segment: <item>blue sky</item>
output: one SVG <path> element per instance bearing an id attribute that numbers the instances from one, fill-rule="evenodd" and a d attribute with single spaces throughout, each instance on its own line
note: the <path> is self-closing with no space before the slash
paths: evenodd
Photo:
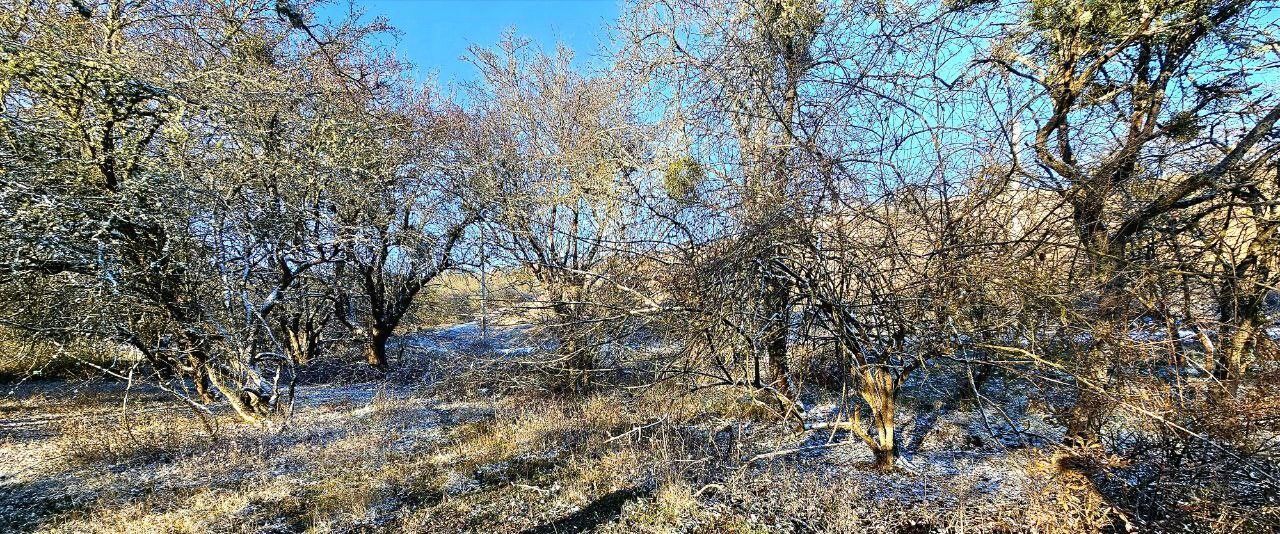
<path id="1" fill-rule="evenodd" d="M 442 83 L 474 79 L 474 67 L 460 59 L 469 45 L 492 46 L 498 41 L 503 31 L 512 28 L 546 50 L 552 50 L 559 41 L 576 51 L 575 61 L 586 63 L 596 57 L 600 42 L 605 40 L 606 26 L 616 20 L 619 10 L 618 0 L 356 0 L 355 5 L 366 12 L 366 17 L 383 16 L 402 33 L 395 45 L 398 54 L 414 63 L 418 70 L 418 79 L 424 79 L 430 72 L 437 72 Z M 333 7 L 345 10 L 345 3 Z"/>

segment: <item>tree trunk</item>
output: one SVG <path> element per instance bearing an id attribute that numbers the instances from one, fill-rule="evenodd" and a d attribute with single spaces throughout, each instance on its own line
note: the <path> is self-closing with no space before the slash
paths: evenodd
<path id="1" fill-rule="evenodd" d="M 211 380 L 206 364 L 207 354 L 201 347 L 197 338 L 187 332 L 180 337 L 182 349 L 185 353 L 187 362 L 186 364 L 189 369 L 189 377 L 192 381 L 195 390 L 201 401 L 207 405 L 216 401 L 216 397 L 213 392 Z M 180 377 L 187 378 L 188 372 L 175 360 L 173 364 L 173 371 Z"/>
<path id="2" fill-rule="evenodd" d="M 891 470 L 894 466 L 895 452 L 892 446 L 885 448 L 873 448 L 874 462 L 873 467 L 878 470 L 885 471 Z"/>
<path id="3" fill-rule="evenodd" d="M 328 317 L 324 317 L 318 321 L 310 317 L 304 317 L 302 313 L 298 313 L 286 318 L 282 318 L 279 322 L 281 330 L 284 334 L 285 349 L 289 359 L 293 364 L 304 365 L 311 361 L 319 353 L 320 347 L 321 332 L 328 321 Z"/>
<path id="4" fill-rule="evenodd" d="M 583 329 L 582 318 L 582 311 L 577 303 L 582 300 L 581 283 L 575 280 L 575 286 L 559 287 L 553 293 L 556 299 L 552 306 L 557 324 L 554 330 L 560 344 L 559 354 L 564 360 L 567 370 L 566 385 L 569 392 L 580 395 L 588 393 L 592 384 L 592 372 L 596 366 L 592 343 Z M 551 281 L 547 284 L 561 284 L 556 281 Z"/>
<path id="5" fill-rule="evenodd" d="M 892 374 L 879 368 L 872 367 L 860 372 L 860 395 L 868 405 L 871 412 L 874 435 L 867 435 L 863 437 L 872 450 L 875 460 L 875 468 L 882 470 L 889 470 L 893 468 L 897 452 L 895 438 L 895 419 L 897 383 Z"/>
<path id="6" fill-rule="evenodd" d="M 1082 447 L 1088 447 L 1100 442 L 1101 430 L 1108 412 L 1109 399 L 1100 388 L 1108 378 L 1106 367 L 1094 365 L 1087 369 L 1077 377 L 1077 382 L 1081 383 L 1077 399 L 1068 414 L 1065 438 L 1066 444 Z"/>
<path id="7" fill-rule="evenodd" d="M 1097 302 L 1093 306 L 1088 330 L 1092 335 L 1091 345 L 1083 351 L 1083 358 L 1075 376 L 1079 393 L 1075 404 L 1068 413 L 1066 435 L 1067 443 L 1079 446 L 1090 446 L 1099 442 L 1101 431 L 1110 407 L 1110 397 L 1103 391 L 1110 381 L 1112 352 L 1116 345 L 1117 338 L 1128 339 L 1126 281 L 1120 268 L 1126 251 L 1122 243 L 1112 243 L 1103 231 L 1085 240 L 1089 244 L 1090 268 L 1097 287 Z"/>
<path id="8" fill-rule="evenodd" d="M 1259 332 L 1258 324 L 1252 316 L 1237 317 L 1232 323 L 1224 324 L 1223 333 L 1221 337 L 1223 341 L 1222 346 L 1217 354 L 1218 360 L 1214 373 L 1222 387 L 1219 391 L 1229 397 L 1233 397 L 1238 393 L 1239 383 L 1245 374 L 1245 370 L 1256 346 Z"/>
<path id="9" fill-rule="evenodd" d="M 1227 273 L 1222 285 L 1219 307 L 1220 324 L 1219 347 L 1214 375 L 1223 386 L 1218 392 L 1230 396 L 1235 396 L 1259 342 L 1259 338 L 1265 335 L 1263 326 L 1266 322 L 1265 299 L 1272 285 L 1271 266 L 1275 254 L 1273 240 L 1279 225 L 1275 223 L 1266 222 L 1260 224 L 1244 258 Z"/>
<path id="10" fill-rule="evenodd" d="M 387 349 L 387 343 L 390 338 L 392 333 L 392 329 L 379 326 L 376 326 L 369 329 L 369 336 L 364 348 L 364 352 L 366 361 L 369 365 L 380 371 L 384 371 L 388 368 Z"/>
<path id="11" fill-rule="evenodd" d="M 983 363 L 976 365 L 976 372 L 971 368 L 966 369 L 966 380 L 961 384 L 956 399 L 962 401 L 969 401 L 976 400 L 980 394 L 982 389 L 994 371 L 994 365 Z"/>
<path id="12" fill-rule="evenodd" d="M 194 369 L 193 383 L 196 392 L 202 402 L 208 404 L 216 401 L 208 375 L 207 371 L 205 371 L 202 364 Z"/>
<path id="13" fill-rule="evenodd" d="M 590 349 L 579 346 L 575 340 L 566 340 L 565 345 L 571 368 L 571 388 L 577 394 L 584 395 L 589 392 L 592 386 L 592 379 L 591 374 L 596 365 Z"/>
<path id="14" fill-rule="evenodd" d="M 765 297 L 765 330 L 764 338 L 771 377 L 771 384 L 781 396 L 789 402 L 794 402 L 795 398 L 791 385 L 789 372 L 788 343 L 789 325 L 788 288 L 782 280 L 772 279 L 768 283 L 767 293 Z"/>

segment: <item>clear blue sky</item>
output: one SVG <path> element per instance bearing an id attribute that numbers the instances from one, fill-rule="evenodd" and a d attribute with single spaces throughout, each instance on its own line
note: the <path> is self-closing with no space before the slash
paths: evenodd
<path id="1" fill-rule="evenodd" d="M 395 45 L 398 54 L 416 65 L 419 79 L 424 79 L 429 72 L 437 72 L 442 83 L 474 79 L 474 67 L 460 59 L 469 45 L 494 46 L 505 29 L 514 28 L 518 34 L 531 39 L 539 46 L 549 51 L 558 43 L 564 43 L 576 52 L 575 62 L 590 62 L 596 57 L 600 42 L 604 40 L 607 25 L 615 21 L 619 11 L 619 0 L 355 0 L 356 8 L 366 11 L 366 17 L 383 16 L 402 33 Z M 330 7 L 345 11 L 345 3 Z"/>

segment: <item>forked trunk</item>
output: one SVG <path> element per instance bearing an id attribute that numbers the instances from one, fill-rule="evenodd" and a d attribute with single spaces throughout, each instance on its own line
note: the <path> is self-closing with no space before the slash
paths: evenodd
<path id="1" fill-rule="evenodd" d="M 285 350 L 290 361 L 295 364 L 304 365 L 313 359 L 320 351 L 320 344 L 321 330 L 327 322 L 327 318 L 317 321 L 295 315 L 294 316 L 280 321 L 281 329 L 284 333 Z"/>
<path id="2" fill-rule="evenodd" d="M 257 402 L 256 392 L 252 395 L 245 395 L 252 390 L 238 390 L 225 382 L 216 369 L 206 368 L 206 375 L 213 386 L 228 402 L 242 421 L 255 424 L 262 422 L 267 414 L 267 405 Z"/>

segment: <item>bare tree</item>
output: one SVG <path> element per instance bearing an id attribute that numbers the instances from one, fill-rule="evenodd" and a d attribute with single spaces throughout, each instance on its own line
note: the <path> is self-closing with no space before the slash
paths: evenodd
<path id="1" fill-rule="evenodd" d="M 490 199 L 485 222 L 506 260 L 528 269 L 545 292 L 544 303 L 551 313 L 550 332 L 559 345 L 557 366 L 568 372 L 572 389 L 587 389 L 598 364 L 602 328 L 611 323 L 602 319 L 625 310 L 602 295 L 606 292 L 638 294 L 612 275 L 642 225 L 637 220 L 635 176 L 643 164 L 645 150 L 620 79 L 574 72 L 571 52 L 562 48 L 553 56 L 530 50 L 528 43 L 509 35 L 493 50 L 473 48 L 471 61 L 479 68 L 483 82 L 473 88 L 472 99 L 478 103 L 473 162 L 483 177 L 481 193 Z"/>
<path id="2" fill-rule="evenodd" d="M 1112 380 L 1134 311 L 1132 283 L 1137 270 L 1131 245 L 1161 219 L 1248 186 L 1272 158 L 1277 146 L 1270 140 L 1280 109 L 1274 101 L 1251 91 L 1263 81 L 1249 73 L 1267 68 L 1275 59 L 1236 44 L 1264 38 L 1257 31 L 1256 4 L 1246 1 L 1136 4 L 1124 2 L 1032 3 L 985 59 L 1008 75 L 1009 83 L 1024 83 L 1032 101 L 1024 109 L 1037 127 L 1029 147 L 1037 166 L 1018 169 L 1041 187 L 1058 192 L 1070 206 L 1082 258 L 1082 295 L 1090 304 L 1081 310 L 1079 329 L 1089 333 L 1090 347 L 1077 360 L 1082 393 L 1069 420 L 1068 435 L 1082 443 L 1095 441 L 1108 404 L 1103 390 Z"/>
<path id="3" fill-rule="evenodd" d="M 466 172 L 453 164 L 454 153 L 460 150 L 458 133 L 468 126 L 460 113 L 448 103 L 436 103 L 429 95 L 399 95 L 371 110 L 355 110 L 356 117 L 333 132 L 335 145 L 329 148 L 340 155 L 352 175 L 337 207 L 346 254 L 338 269 L 343 289 L 337 300 L 337 317 L 363 339 L 365 362 L 383 371 L 388 366 L 387 343 L 422 291 L 437 277 L 460 264 L 456 256 L 467 229 L 476 219 L 478 211 L 468 204 L 463 189 Z M 352 139 L 362 139 L 362 148 L 344 146 Z"/>
<path id="4" fill-rule="evenodd" d="M 261 4 L 240 11 L 202 2 L 139 4 L 110 2 L 103 6 L 27 3 L 4 18 L 3 157 L 7 171 L 0 192 L 6 218 L 4 282 L 45 290 L 31 298 L 50 305 L 40 314 L 10 314 L 5 322 L 34 336 L 50 339 L 86 339 L 129 345 L 152 365 L 157 383 L 199 406 L 223 396 L 244 420 L 260 421 L 278 397 L 275 386 L 297 360 L 287 355 L 300 345 L 283 340 L 276 318 L 286 300 L 294 311 L 317 302 L 298 290 L 298 283 L 339 257 L 332 192 L 341 188 L 326 157 L 336 154 L 322 126 L 337 117 L 335 103 L 361 99 L 369 91 L 340 70 L 350 67 L 371 87 L 377 85 L 376 53 L 362 42 L 381 27 L 347 23 L 320 31 L 332 39 L 298 39 L 295 25 Z"/>

